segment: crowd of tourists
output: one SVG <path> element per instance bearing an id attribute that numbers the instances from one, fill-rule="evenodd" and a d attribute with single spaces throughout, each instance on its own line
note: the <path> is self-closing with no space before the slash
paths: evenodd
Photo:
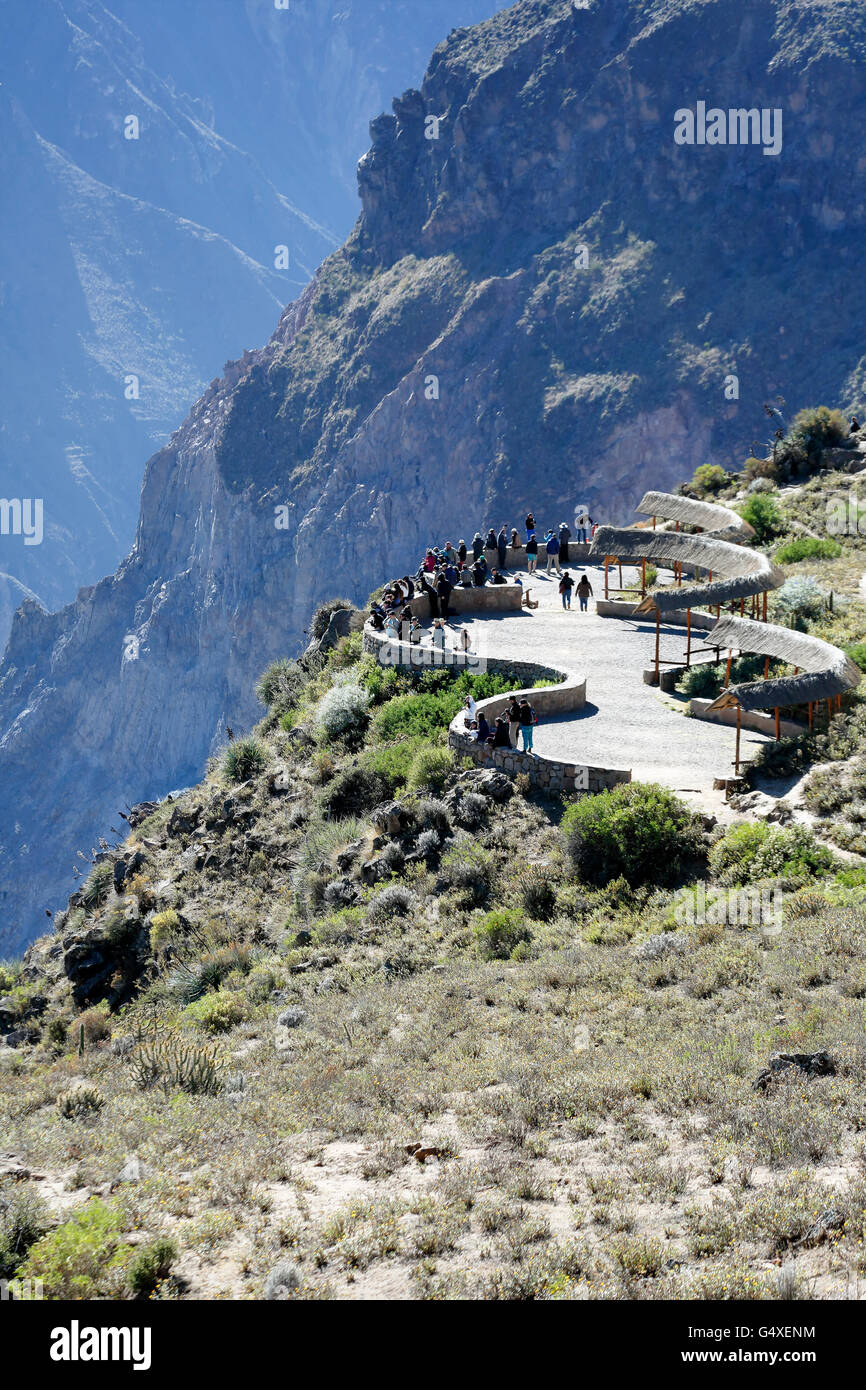
<path id="1" fill-rule="evenodd" d="M 574 589 L 584 612 L 593 588 L 584 572 L 577 583 L 565 567 L 570 563 L 570 545 L 590 542 L 597 526 L 587 512 L 578 516 L 574 534 L 565 522 L 542 533 L 530 512 L 524 522 L 525 541 L 517 529 L 502 524 L 498 532 L 492 526 L 484 537 L 478 530 L 469 544 L 463 539 L 428 549 L 415 574 L 392 581 L 372 605 L 370 619 L 374 628 L 393 638 L 418 643 L 422 640 L 422 625 L 410 606 L 415 598 L 425 597 L 432 626 L 430 637 L 432 645 L 445 648 L 445 626 L 452 613 L 451 596 L 456 588 L 470 589 L 512 583 L 524 587 L 520 572 L 510 580 L 504 571 L 525 561 L 527 575 L 537 574 L 540 553 L 546 561 L 545 575 L 558 577 L 563 609 L 570 610 Z M 462 650 L 471 651 L 469 634 L 464 630 L 461 635 Z"/>

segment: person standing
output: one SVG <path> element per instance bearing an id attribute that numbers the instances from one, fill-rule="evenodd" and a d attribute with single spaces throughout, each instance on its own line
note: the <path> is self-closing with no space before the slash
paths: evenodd
<path id="1" fill-rule="evenodd" d="M 579 600 L 581 611 L 587 611 L 588 600 L 593 594 L 592 585 L 584 572 L 577 586 L 577 593 Z"/>
<path id="2" fill-rule="evenodd" d="M 553 531 L 549 531 L 546 540 L 547 565 L 546 570 L 547 574 L 551 574 L 551 569 L 555 567 L 556 573 L 561 574 L 559 559 L 559 541 Z"/>
<path id="3" fill-rule="evenodd" d="M 497 545 L 499 564 L 499 569 L 503 571 L 506 567 L 508 542 L 506 526 L 503 522 L 497 537 Z"/>
<path id="4" fill-rule="evenodd" d="M 517 748 L 519 740 L 520 718 L 520 708 L 519 703 L 516 697 L 512 695 L 508 708 L 508 713 L 509 731 L 512 747 Z"/>
<path id="5" fill-rule="evenodd" d="M 461 539 L 459 542 L 457 554 L 459 563 L 461 564 L 465 564 L 467 557 L 467 548 L 465 540 Z"/>
<path id="6" fill-rule="evenodd" d="M 562 598 L 562 605 L 564 610 L 571 610 L 572 591 L 574 587 L 574 581 L 569 572 L 565 571 L 559 585 L 559 592 Z"/>
<path id="7" fill-rule="evenodd" d="M 519 705 L 519 726 L 523 744 L 523 753 L 533 753 L 533 731 L 534 725 L 537 721 L 534 711 L 525 698 Z"/>
<path id="8" fill-rule="evenodd" d="M 476 531 L 472 544 L 473 559 L 477 561 L 479 557 L 483 555 L 484 549 L 484 542 L 479 532 Z"/>
<path id="9" fill-rule="evenodd" d="M 527 536 L 527 540 L 535 532 L 536 528 L 535 520 L 533 515 L 530 511 L 525 520 L 525 527 Z"/>
<path id="10" fill-rule="evenodd" d="M 536 572 L 538 549 L 538 541 L 534 531 L 529 534 L 526 547 L 527 557 L 527 571 L 530 575 Z"/>
<path id="11" fill-rule="evenodd" d="M 559 532 L 560 552 L 559 556 L 561 564 L 568 564 L 569 560 L 569 542 L 571 538 L 571 533 L 566 521 L 560 524 Z"/>

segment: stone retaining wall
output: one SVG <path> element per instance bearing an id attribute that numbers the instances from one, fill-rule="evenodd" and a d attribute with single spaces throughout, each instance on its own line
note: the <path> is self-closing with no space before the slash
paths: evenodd
<path id="1" fill-rule="evenodd" d="M 586 701 L 586 682 L 585 677 L 527 661 L 494 657 L 480 657 L 476 654 L 393 641 L 367 624 L 364 629 L 363 648 L 385 665 L 409 666 L 417 669 L 444 667 L 473 674 L 490 671 L 527 684 L 525 688 L 479 701 L 477 708 L 492 720 L 506 708 L 513 694 L 527 697 L 541 719 L 583 708 Z M 498 769 L 512 774 L 525 773 L 533 786 L 548 792 L 596 792 L 631 780 L 631 771 L 584 766 L 505 748 L 494 749 L 480 744 L 463 730 L 465 713 L 461 711 L 449 727 L 448 743 L 454 751 L 479 765 Z M 535 689 L 530 686 L 537 680 L 555 680 L 557 685 Z M 483 597 L 484 590 L 465 591 Z"/>

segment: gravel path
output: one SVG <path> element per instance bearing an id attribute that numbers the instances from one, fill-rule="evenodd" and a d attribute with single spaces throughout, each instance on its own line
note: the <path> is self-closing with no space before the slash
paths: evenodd
<path id="1" fill-rule="evenodd" d="M 635 780 L 653 780 L 678 791 L 695 793 L 703 803 L 720 799 L 713 792 L 713 778 L 733 775 L 735 729 L 685 716 L 686 702 L 643 683 L 642 671 L 654 661 L 655 623 L 597 616 L 593 598 L 587 613 L 580 613 L 576 597 L 571 612 L 562 611 L 556 575 L 531 577 L 532 599 L 540 602 L 539 609 L 465 620 L 473 635 L 473 647 L 482 654 L 528 659 L 587 675 L 587 705 L 583 712 L 543 721 L 535 731 L 536 752 L 570 762 L 630 769 Z M 685 633 L 679 628 L 662 626 L 661 657 L 676 658 L 684 655 Z M 766 737 L 743 729 L 741 740 L 741 756 L 748 758 Z M 603 570 L 586 568 L 596 597 L 603 596 Z M 625 569 L 626 582 L 636 574 Z"/>

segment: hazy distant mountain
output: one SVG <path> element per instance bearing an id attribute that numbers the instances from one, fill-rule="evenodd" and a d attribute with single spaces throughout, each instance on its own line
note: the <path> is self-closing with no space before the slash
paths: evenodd
<path id="1" fill-rule="evenodd" d="M 480 19 L 496 9 L 495 0 L 440 0 L 422 5 L 394 0 L 293 0 L 285 12 L 268 0 L 177 4 L 175 0 L 4 0 L 0 22 L 0 497 L 44 499 L 45 535 L 42 545 L 25 546 L 21 537 L 0 535 L 0 653 L 23 584 L 52 609 L 115 566 L 133 540 L 144 460 L 181 421 L 189 406 L 230 357 L 268 337 L 276 316 L 351 227 L 358 210 L 354 165 L 367 146 L 367 121 L 395 91 L 420 76 L 430 50 L 456 22 Z M 287 247 L 288 265 L 278 262 L 277 247 Z"/>

